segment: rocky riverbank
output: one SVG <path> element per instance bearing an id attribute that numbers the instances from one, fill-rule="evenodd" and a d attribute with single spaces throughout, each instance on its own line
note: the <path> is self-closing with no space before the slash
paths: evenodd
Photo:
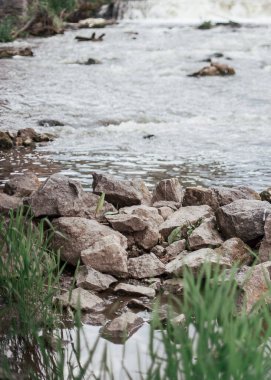
<path id="1" fill-rule="evenodd" d="M 28 173 L 21 176 L 14 176 L 5 184 L 4 192 L 0 194 L 0 213 L 7 217 L 10 210 L 16 210 L 23 205 L 30 206 L 35 219 L 46 217 L 50 219 L 56 232 L 52 241 L 52 249 L 59 252 L 63 261 L 68 263 L 70 273 L 74 273 L 76 286 L 73 292 L 63 291 L 56 299 L 65 306 L 74 309 L 81 308 L 83 316 L 88 323 L 102 325 L 101 333 L 110 340 L 122 341 L 127 332 L 130 337 L 145 321 L 135 313 L 139 310 L 151 310 L 154 301 L 165 299 L 173 295 L 181 297 L 184 286 L 182 278 L 185 268 L 190 268 L 196 277 L 206 262 L 222 273 L 234 267 L 236 271 L 235 279 L 241 292 L 240 303 L 250 312 L 256 302 L 265 297 L 270 286 L 271 261 L 269 261 L 271 250 L 271 190 L 268 189 L 260 194 L 247 187 L 215 187 L 211 188 L 191 187 L 184 189 L 176 178 L 161 180 L 151 193 L 142 180 L 121 181 L 108 175 L 93 173 L 93 192 L 85 192 L 80 183 L 60 174 L 53 174 L 42 184 L 34 174 Z M 166 318 L 166 310 L 161 303 L 160 316 Z M 176 321 L 183 322 L 185 316 L 175 315 Z M 74 271 L 79 261 L 79 271 Z"/>

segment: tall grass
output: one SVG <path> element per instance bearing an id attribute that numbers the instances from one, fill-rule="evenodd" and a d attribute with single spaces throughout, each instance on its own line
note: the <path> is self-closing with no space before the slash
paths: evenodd
<path id="1" fill-rule="evenodd" d="M 9 42 L 13 41 L 13 37 L 12 33 L 14 29 L 14 19 L 11 17 L 7 17 L 1 20 L 0 21 L 0 42 Z"/>

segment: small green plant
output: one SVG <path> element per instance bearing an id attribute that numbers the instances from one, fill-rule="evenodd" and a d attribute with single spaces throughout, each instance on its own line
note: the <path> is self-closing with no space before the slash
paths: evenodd
<path id="1" fill-rule="evenodd" d="M 7 17 L 0 21 L 0 42 L 9 42 L 13 41 L 13 37 L 14 21 L 11 17 Z"/>
<path id="2" fill-rule="evenodd" d="M 103 191 L 99 198 L 95 212 L 95 217 L 101 212 L 104 206 L 105 200 L 105 194 Z"/>
<path id="3" fill-rule="evenodd" d="M 181 229 L 182 228 L 178 227 L 176 228 L 172 231 L 168 237 L 168 244 L 171 244 L 177 241 L 181 240 L 182 236 L 181 233 Z"/>

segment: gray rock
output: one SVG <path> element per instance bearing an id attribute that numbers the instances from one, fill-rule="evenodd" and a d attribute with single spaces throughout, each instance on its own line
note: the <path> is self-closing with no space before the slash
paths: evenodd
<path id="1" fill-rule="evenodd" d="M 183 294 L 184 287 L 184 283 L 182 279 L 177 278 L 175 279 L 169 279 L 164 281 L 162 285 L 162 289 L 167 292 L 171 294 L 174 294 L 179 295 Z"/>
<path id="2" fill-rule="evenodd" d="M 120 232 L 125 232 L 130 233 L 138 231 L 142 231 L 147 228 L 147 223 L 142 220 L 138 216 L 130 214 L 119 214 L 115 215 L 107 215 L 106 218 L 107 220 L 114 230 L 116 230 Z"/>
<path id="3" fill-rule="evenodd" d="M 101 330 L 101 335 L 107 339 L 112 341 L 116 343 L 122 343 L 129 338 L 143 325 L 144 321 L 143 319 L 130 311 L 129 311 L 107 323 Z"/>
<path id="4" fill-rule="evenodd" d="M 223 206 L 231 203 L 235 201 L 243 199 L 248 200 L 259 200 L 261 199 L 259 194 L 255 191 L 254 190 L 244 186 L 240 186 L 238 187 L 229 188 L 227 187 L 214 187 L 213 189 L 216 194 L 218 200 L 219 206 Z"/>
<path id="5" fill-rule="evenodd" d="M 150 298 L 154 298 L 156 293 L 154 289 L 144 286 L 139 285 L 135 285 L 124 283 L 119 283 L 115 288 L 114 290 L 115 292 L 126 293 L 141 296 L 142 296 Z"/>
<path id="6" fill-rule="evenodd" d="M 158 258 L 162 258 L 163 257 L 165 253 L 165 249 L 164 247 L 160 245 L 156 245 L 152 250 L 151 252 L 157 256 Z"/>
<path id="7" fill-rule="evenodd" d="M 165 206 L 158 208 L 159 215 L 161 215 L 164 221 L 167 220 L 169 216 L 173 214 L 174 210 L 172 208 Z"/>
<path id="8" fill-rule="evenodd" d="M 270 260 L 271 258 L 271 215 L 269 215 L 266 220 L 265 222 L 264 231 L 264 238 L 261 243 L 259 253 L 259 257 L 261 262 L 265 262 Z"/>
<path id="9" fill-rule="evenodd" d="M 151 254 L 145 254 L 137 258 L 133 258 L 128 260 L 128 267 L 129 275 L 133 278 L 141 279 L 144 278 L 148 278 L 158 276 L 164 273 L 165 271 L 165 266 L 154 254 L 150 253 Z"/>
<path id="10" fill-rule="evenodd" d="M 190 253 L 186 250 L 185 250 L 180 253 L 173 259 L 169 261 L 166 265 L 166 273 L 171 274 L 173 274 L 176 269 L 177 268 L 182 267 L 183 263 L 184 256 L 185 257 Z"/>
<path id="11" fill-rule="evenodd" d="M 105 199 L 116 207 L 119 208 L 123 207 L 148 203 L 150 202 L 150 195 L 149 191 L 143 181 L 137 180 L 129 181 L 125 181 L 119 180 L 111 176 L 93 173 L 93 193 L 98 194 L 105 193 Z"/>
<path id="12" fill-rule="evenodd" d="M 239 200 L 218 209 L 216 215 L 218 224 L 223 235 L 227 238 L 238 237 L 245 242 L 264 236 L 264 226 L 266 218 L 271 211 L 271 205 L 267 202 L 252 200 Z"/>
<path id="13" fill-rule="evenodd" d="M 158 201 L 160 202 L 155 202 L 151 205 L 154 207 L 158 209 L 162 207 L 168 207 L 172 209 L 173 211 L 177 211 L 181 206 L 182 208 L 182 203 L 178 202 L 168 201 Z"/>
<path id="14" fill-rule="evenodd" d="M 81 251 L 81 258 L 84 264 L 93 268 L 100 272 L 110 274 L 119 277 L 127 277 L 128 273 L 128 269 L 127 265 L 128 259 L 128 255 L 119 237 L 119 236 L 110 234 L 108 235 L 96 240 L 90 247 L 86 249 Z"/>
<path id="15" fill-rule="evenodd" d="M 159 230 L 161 234 L 166 239 L 175 228 L 179 227 L 182 233 L 190 227 L 193 226 L 207 218 L 213 217 L 213 210 L 208 206 L 204 205 L 202 206 L 193 206 L 183 207 L 178 210 L 171 215 L 166 221 L 161 224 Z"/>
<path id="16" fill-rule="evenodd" d="M 173 260 L 174 259 L 181 253 L 186 250 L 186 241 L 187 240 L 183 239 L 170 244 L 166 249 L 166 253 L 163 259 L 163 262 L 168 262 Z"/>
<path id="17" fill-rule="evenodd" d="M 169 179 L 166 179 L 159 182 L 156 187 L 153 193 L 152 202 L 152 204 L 157 202 L 164 201 L 170 201 L 175 202 L 182 203 L 183 197 L 183 189 L 179 182 L 177 178 L 173 178 Z"/>
<path id="18" fill-rule="evenodd" d="M 30 172 L 27 172 L 20 175 L 16 175 L 11 178 L 5 185 L 4 190 L 5 193 L 9 195 L 15 195 L 19 197 L 27 197 L 29 196 L 40 187 L 41 184 L 38 178 L 34 173 Z"/>
<path id="19" fill-rule="evenodd" d="M 220 247 L 216 249 L 216 252 L 223 256 L 228 257 L 231 261 L 231 262 L 240 266 L 241 265 L 250 265 L 252 262 L 254 258 L 251 252 L 251 248 L 240 239 L 238 238 L 232 238 L 230 239 L 225 241 Z"/>
<path id="20" fill-rule="evenodd" d="M 209 264 L 213 266 L 211 267 L 223 269 L 231 268 L 231 262 L 229 258 L 223 257 L 216 252 L 212 249 L 208 248 L 204 248 L 197 251 L 191 252 L 186 255 L 182 258 L 177 258 L 171 262 L 167 265 L 166 270 L 168 273 L 172 273 L 177 276 L 181 276 L 183 274 L 184 268 L 190 269 L 195 275 L 199 273 L 202 268 L 204 264 Z"/>
<path id="21" fill-rule="evenodd" d="M 219 205 L 216 194 L 212 188 L 196 187 L 190 187 L 186 188 L 183 202 L 183 206 L 194 206 L 207 205 L 211 207 L 212 209 L 216 210 L 219 206 Z"/>
<path id="22" fill-rule="evenodd" d="M 10 196 L 6 194 L 2 193 L 0 193 L 0 216 L 1 214 L 6 215 L 8 215 L 10 211 L 16 211 L 19 207 L 23 205 L 22 199 L 14 196 Z"/>
<path id="23" fill-rule="evenodd" d="M 76 286 L 87 290 L 99 291 L 97 292 L 107 290 L 110 286 L 112 284 L 118 281 L 117 280 L 117 279 L 110 275 L 104 274 L 95 270 L 96 269 L 90 268 L 92 267 L 81 266 L 78 271 L 78 272 L 76 276 Z"/>
<path id="24" fill-rule="evenodd" d="M 210 219 L 203 221 L 191 234 L 188 239 L 188 243 L 190 250 L 197 250 L 203 248 L 215 248 L 220 246 L 223 242 L 223 240 L 218 231 L 216 230 L 215 225 L 215 218 L 210 218 Z"/>
<path id="25" fill-rule="evenodd" d="M 87 290 L 81 288 L 77 288 L 72 291 L 73 292 L 68 291 L 61 295 L 57 297 L 57 299 L 62 305 L 66 307 L 69 306 L 73 308 L 73 309 L 77 309 L 85 311 L 98 311 L 102 310 L 103 306 L 103 300 L 99 297 Z"/>
<path id="26" fill-rule="evenodd" d="M 10 135 L 6 132 L 0 131 L 0 150 L 8 150 L 13 148 L 13 141 Z"/>
<path id="27" fill-rule="evenodd" d="M 81 256 L 81 252 L 92 246 L 95 242 L 99 242 L 104 236 L 115 236 L 117 240 L 123 249 L 126 249 L 127 245 L 127 240 L 124 236 L 108 227 L 101 224 L 94 220 L 90 220 L 85 218 L 73 217 L 61 217 L 53 221 L 53 226 L 58 233 L 53 236 L 52 247 L 55 251 L 60 250 L 61 258 L 73 265 L 76 265 Z"/>
<path id="28" fill-rule="evenodd" d="M 267 202 L 271 203 L 271 187 L 268 188 L 260 193 L 261 200 L 264 201 L 269 201 Z"/>

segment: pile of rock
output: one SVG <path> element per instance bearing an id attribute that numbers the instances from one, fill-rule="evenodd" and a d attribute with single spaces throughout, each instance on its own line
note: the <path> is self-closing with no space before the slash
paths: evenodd
<path id="1" fill-rule="evenodd" d="M 162 180 L 151 193 L 142 180 L 122 181 L 107 175 L 93 173 L 93 192 L 85 192 L 80 183 L 59 174 L 54 174 L 41 185 L 36 177 L 30 174 L 13 178 L 4 188 L 5 194 L 0 194 L 0 213 L 7 213 L 9 209 L 15 209 L 23 203 L 30 206 L 35 217 L 49 217 L 57 233 L 52 240 L 52 248 L 60 253 L 62 260 L 73 266 L 81 264 L 76 279 L 77 288 L 72 291 L 70 297 L 68 292 L 60 295 L 59 299 L 66 305 L 88 311 L 101 313 L 105 306 L 101 293 L 108 290 L 117 295 L 122 294 L 131 296 L 127 304 L 132 308 L 150 309 L 150 303 L 161 290 L 166 293 L 181 295 L 183 290 L 182 276 L 185 268 L 189 268 L 196 276 L 206 262 L 222 272 L 237 265 L 236 279 L 243 295 L 242 302 L 245 302 L 248 312 L 266 292 L 271 283 L 269 274 L 271 266 L 269 259 L 271 252 L 271 205 L 266 195 L 271 193 L 270 188 L 262 193 L 263 201 L 258 193 L 247 187 L 214 187 L 210 188 L 196 187 L 183 188 L 177 179 Z M 126 308 L 125 313 L 103 326 L 102 333 L 112 339 L 123 335 L 125 330 L 128 336 L 142 324 L 143 320 Z M 101 195 L 106 197 L 101 210 Z"/>
<path id="2" fill-rule="evenodd" d="M 3 150 L 7 150 L 11 149 L 15 147 L 22 146 L 28 147 L 31 146 L 35 146 L 35 143 L 48 142 L 53 140 L 53 136 L 52 135 L 47 133 L 45 134 L 37 133 L 34 129 L 30 128 L 20 129 L 16 134 L 14 134 L 10 132 L 6 132 L 0 131 L 0 151 Z"/>

